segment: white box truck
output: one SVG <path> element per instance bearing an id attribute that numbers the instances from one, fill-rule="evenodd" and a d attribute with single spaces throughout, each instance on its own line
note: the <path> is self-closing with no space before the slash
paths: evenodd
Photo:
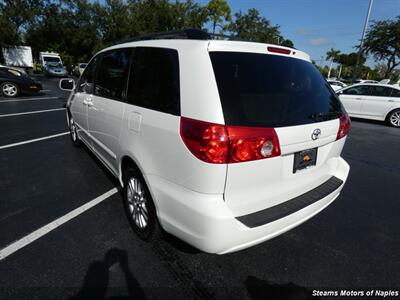
<path id="1" fill-rule="evenodd" d="M 40 52 L 39 55 L 39 59 L 40 65 L 41 63 L 44 68 L 47 63 L 54 63 L 52 64 L 58 63 L 62 65 L 62 61 L 60 56 L 58 53 L 52 52 Z"/>
<path id="2" fill-rule="evenodd" d="M 31 68 L 33 67 L 33 63 L 32 52 L 31 47 L 27 46 L 8 46 L 10 47 L 6 47 L 2 48 L 3 55 L 4 59 L 4 62 L 6 66 L 11 66 L 25 68 Z"/>

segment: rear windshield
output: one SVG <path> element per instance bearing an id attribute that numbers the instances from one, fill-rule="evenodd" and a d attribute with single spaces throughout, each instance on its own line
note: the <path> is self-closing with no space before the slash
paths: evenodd
<path id="1" fill-rule="evenodd" d="M 311 63 L 299 59 L 275 55 L 232 52 L 210 52 L 211 59 L 217 83 L 226 125 L 266 127 L 276 127 L 291 126 L 312 123 L 322 121 L 314 116 L 328 113 L 329 117 L 323 120 L 339 117 L 334 113 L 343 111 L 342 105 L 334 92 L 319 72 Z"/>

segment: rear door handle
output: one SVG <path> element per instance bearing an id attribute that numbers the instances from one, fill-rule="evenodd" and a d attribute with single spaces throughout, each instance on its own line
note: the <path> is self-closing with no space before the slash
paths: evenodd
<path id="1" fill-rule="evenodd" d="M 362 100 L 362 98 L 361 97 L 357 97 L 354 99 L 358 100 Z"/>
<path id="2" fill-rule="evenodd" d="M 387 101 L 389 102 L 393 102 L 395 101 L 391 99 L 389 100 Z"/>

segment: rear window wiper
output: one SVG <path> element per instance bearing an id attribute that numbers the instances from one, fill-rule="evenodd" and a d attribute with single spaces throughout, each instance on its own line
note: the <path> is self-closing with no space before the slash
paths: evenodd
<path id="1" fill-rule="evenodd" d="M 316 113 L 309 116 L 308 117 L 308 118 L 316 120 L 328 120 L 333 119 L 339 117 L 343 115 L 343 112 L 339 112 L 335 111 L 336 112 L 326 112 Z"/>

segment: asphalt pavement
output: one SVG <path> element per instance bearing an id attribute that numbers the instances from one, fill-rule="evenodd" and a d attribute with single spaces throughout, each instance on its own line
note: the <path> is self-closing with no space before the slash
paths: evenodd
<path id="1" fill-rule="evenodd" d="M 154 243 L 146 243 L 137 238 L 130 228 L 123 211 L 121 195 L 116 193 L 36 239 L 31 236 L 33 232 L 76 210 L 118 186 L 118 182 L 87 149 L 73 147 L 67 132 L 64 104 L 68 93 L 58 90 L 58 79 L 42 78 L 44 92 L 35 96 L 22 96 L 16 99 L 0 98 L 0 252 L 28 235 L 26 243 L 5 258 L 0 258 L 0 299 L 269 299 L 295 299 L 310 295 L 316 290 L 400 290 L 400 208 L 400 130 L 381 123 L 353 119 L 351 131 L 342 155 L 351 167 L 349 178 L 340 197 L 321 213 L 295 229 L 257 246 L 235 253 L 224 255 L 215 255 L 203 253 L 169 235 Z"/>

